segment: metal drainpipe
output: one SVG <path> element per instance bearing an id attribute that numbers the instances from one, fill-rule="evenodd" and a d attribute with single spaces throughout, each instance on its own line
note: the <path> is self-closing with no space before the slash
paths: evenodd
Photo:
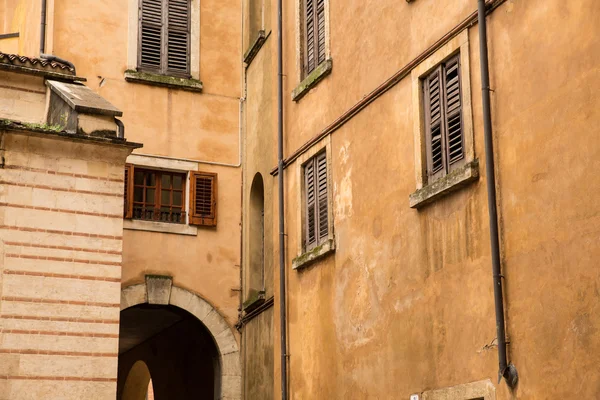
<path id="1" fill-rule="evenodd" d="M 73 74 L 76 75 L 76 69 L 74 64 L 69 61 L 53 55 L 45 54 L 46 23 L 47 5 L 47 0 L 41 0 L 41 14 L 40 51 L 40 58 L 45 59 L 49 61 L 55 61 L 68 66 L 73 69 Z"/>
<path id="2" fill-rule="evenodd" d="M 278 50 L 278 93 L 277 97 L 278 107 L 278 177 L 279 211 L 279 290 L 280 325 L 281 377 L 281 400 L 287 400 L 288 396 L 287 385 L 287 332 L 286 309 L 286 292 L 285 243 L 284 202 L 284 183 L 283 160 L 283 60 L 282 4 L 282 0 L 277 0 Z"/>
<path id="3" fill-rule="evenodd" d="M 40 58 L 45 51 L 45 46 L 46 24 L 46 8 L 47 10 L 46 0 L 42 0 L 41 3 L 41 22 L 40 43 Z"/>
<path id="4" fill-rule="evenodd" d="M 486 25 L 486 0 L 478 0 L 478 16 L 480 51 L 480 59 L 482 90 L 483 117 L 485 148 L 487 186 L 491 249 L 494 290 L 495 310 L 498 348 L 499 368 L 498 382 L 504 377 L 509 387 L 514 387 L 518 381 L 517 369 L 512 364 L 508 365 L 507 359 L 503 295 L 500 255 L 495 180 L 494 160 L 491 113 L 488 53 Z"/>

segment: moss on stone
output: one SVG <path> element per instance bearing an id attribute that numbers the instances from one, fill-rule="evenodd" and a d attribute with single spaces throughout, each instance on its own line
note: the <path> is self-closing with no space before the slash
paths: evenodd
<path id="1" fill-rule="evenodd" d="M 330 73 L 332 69 L 332 60 L 328 59 L 320 64 L 293 90 L 292 95 L 292 100 L 297 101 L 301 99 L 309 90 L 313 88 L 316 84 Z"/>
<path id="2" fill-rule="evenodd" d="M 27 129 L 36 131 L 57 132 L 62 132 L 64 129 L 64 127 L 60 125 L 51 125 L 44 123 L 30 123 L 26 122 L 16 121 L 5 119 L 0 119 L 0 126 L 15 128 L 20 129 Z"/>
<path id="3" fill-rule="evenodd" d="M 243 302 L 242 306 L 243 310 L 248 311 L 249 311 L 255 308 L 264 302 L 264 292 L 262 291 L 258 291 L 254 289 L 250 289 L 249 291 L 248 298 Z"/>
<path id="4" fill-rule="evenodd" d="M 304 253 L 293 259 L 292 264 L 294 269 L 301 268 L 307 266 L 321 258 L 329 254 L 335 250 L 335 245 L 333 239 L 329 239 L 329 240 L 318 246 Z"/>
<path id="5" fill-rule="evenodd" d="M 141 72 L 134 70 L 125 70 L 125 80 L 129 82 L 142 83 L 146 83 L 151 85 L 166 86 L 166 87 L 179 88 L 183 90 L 198 91 L 202 91 L 202 81 L 190 78 L 185 78 Z"/>

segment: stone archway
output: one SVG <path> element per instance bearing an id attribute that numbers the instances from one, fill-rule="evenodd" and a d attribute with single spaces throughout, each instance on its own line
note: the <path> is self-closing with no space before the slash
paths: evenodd
<path id="1" fill-rule="evenodd" d="M 233 332 L 221 314 L 209 303 L 197 295 L 185 289 L 172 285 L 172 277 L 162 276 L 146 276 L 146 283 L 133 285 L 122 289 L 121 296 L 121 311 L 140 304 L 171 305 L 182 309 L 188 312 L 198 319 L 212 335 L 218 349 L 220 361 L 220 393 L 217 398 L 231 400 L 240 400 L 242 384 L 239 347 Z"/>

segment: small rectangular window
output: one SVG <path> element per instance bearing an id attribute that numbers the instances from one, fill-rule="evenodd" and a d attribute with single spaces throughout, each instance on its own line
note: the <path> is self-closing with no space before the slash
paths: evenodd
<path id="1" fill-rule="evenodd" d="M 325 4 L 325 0 L 304 0 L 304 6 L 303 10 L 304 14 L 304 69 L 305 75 L 309 74 L 321 63 L 325 61 L 326 57 Z"/>
<path id="2" fill-rule="evenodd" d="M 326 241 L 329 235 L 328 200 L 328 187 L 327 164 L 326 152 L 322 152 L 308 161 L 304 166 L 305 194 L 305 235 L 304 239 L 305 245 L 305 250 L 310 250 Z"/>
<path id="3" fill-rule="evenodd" d="M 125 171 L 125 218 L 173 223 L 185 223 L 185 190 L 186 174 L 173 172 L 161 171 L 138 168 L 128 165 Z"/>
<path id="4" fill-rule="evenodd" d="M 455 166 L 460 165 L 464 157 L 464 147 L 460 74 L 460 57 L 456 55 L 435 68 L 423 81 L 425 128 L 425 133 L 427 157 L 427 175 L 430 182 L 446 174 Z"/>
<path id="5" fill-rule="evenodd" d="M 126 163 L 124 175 L 124 218 L 171 223 L 186 223 L 186 202 L 189 198 L 189 225 L 216 226 L 217 216 L 217 174 L 191 171 L 189 188 L 187 188 L 187 173 L 147 169 Z M 190 194 L 187 198 L 186 193 Z"/>
<path id="6" fill-rule="evenodd" d="M 190 70 L 189 66 L 190 42 L 190 0 L 140 0 L 139 27 L 138 69 L 161 74 L 189 77 Z"/>

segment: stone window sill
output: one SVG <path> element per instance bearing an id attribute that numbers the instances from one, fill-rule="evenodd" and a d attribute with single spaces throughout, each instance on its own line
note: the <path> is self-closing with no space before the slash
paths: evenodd
<path id="1" fill-rule="evenodd" d="M 313 88 L 324 78 L 331 73 L 332 67 L 332 59 L 327 59 L 316 67 L 315 70 L 310 73 L 292 92 L 292 100 L 297 102 L 309 92 Z"/>
<path id="2" fill-rule="evenodd" d="M 189 78 L 183 78 L 171 76 L 155 74 L 144 72 L 140 72 L 133 70 L 126 70 L 124 77 L 127 82 L 146 84 L 149 85 L 166 87 L 196 92 L 202 92 L 202 82 L 198 80 Z"/>
<path id="3" fill-rule="evenodd" d="M 260 49 L 261 49 L 267 38 L 270 34 L 270 31 L 267 35 L 264 30 L 260 30 L 256 38 L 244 56 L 244 61 L 248 67 L 252 61 L 258 53 Z"/>
<path id="4" fill-rule="evenodd" d="M 420 208 L 466 185 L 479 179 L 479 161 L 476 159 L 463 166 L 450 172 L 449 174 L 416 191 L 409 196 L 409 203 L 411 208 Z"/>
<path id="5" fill-rule="evenodd" d="M 179 224 L 159 222 L 136 220 L 129 220 L 127 219 L 123 221 L 123 229 L 131 230 L 157 232 L 175 234 L 193 236 L 197 236 L 198 229 L 197 227 L 183 224 Z"/>
<path id="6" fill-rule="evenodd" d="M 265 291 L 259 291 L 251 290 L 247 300 L 243 303 L 242 308 L 246 313 L 250 312 L 265 302 Z"/>
<path id="7" fill-rule="evenodd" d="M 329 239 L 324 243 L 318 246 L 313 249 L 302 254 L 292 260 L 292 266 L 294 270 L 299 270 L 308 266 L 315 262 L 320 260 L 335 252 L 335 243 L 334 239 Z"/>

